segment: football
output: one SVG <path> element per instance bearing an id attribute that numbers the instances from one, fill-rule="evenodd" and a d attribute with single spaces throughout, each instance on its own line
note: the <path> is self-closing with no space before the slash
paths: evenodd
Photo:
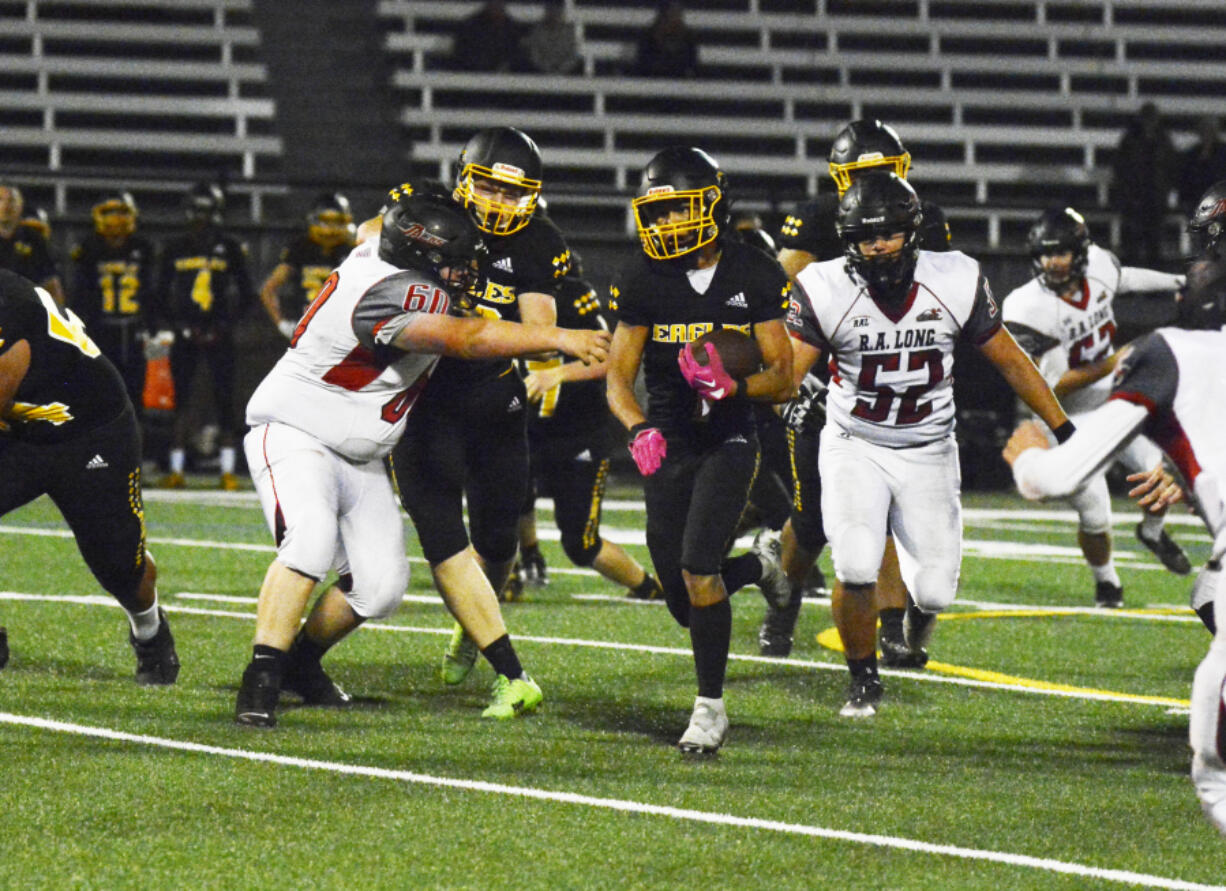
<path id="1" fill-rule="evenodd" d="M 728 374 L 735 378 L 743 378 L 760 370 L 762 363 L 762 356 L 759 346 L 753 338 L 734 328 L 716 328 L 689 344 L 697 363 L 705 366 L 708 362 L 707 352 L 703 346 L 708 343 L 713 346 Z"/>

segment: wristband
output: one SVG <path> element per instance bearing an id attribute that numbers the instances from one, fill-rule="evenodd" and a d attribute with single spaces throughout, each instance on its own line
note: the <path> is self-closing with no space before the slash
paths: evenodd
<path id="1" fill-rule="evenodd" d="M 1062 444 L 1075 434 L 1075 426 L 1071 420 L 1067 420 L 1052 431 L 1056 439 L 1058 444 Z"/>
<path id="2" fill-rule="evenodd" d="M 746 389 L 747 391 L 747 379 L 744 377 L 734 377 L 733 380 L 736 385 L 736 396 L 747 396 Z"/>
<path id="3" fill-rule="evenodd" d="M 633 442 L 638 435 L 645 430 L 651 429 L 654 425 L 647 421 L 644 421 L 636 424 L 629 428 L 629 441 Z"/>

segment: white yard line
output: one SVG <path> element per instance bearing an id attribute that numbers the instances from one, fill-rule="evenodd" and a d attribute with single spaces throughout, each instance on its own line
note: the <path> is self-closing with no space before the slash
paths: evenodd
<path id="1" fill-rule="evenodd" d="M 892 836 L 847 831 L 818 826 L 792 823 L 552 790 L 448 777 L 341 762 L 295 757 L 124 732 L 107 728 L 67 723 L 0 711 L 0 723 L 181 752 L 432 787 L 507 796 L 702 824 L 726 826 L 832 840 L 939 856 L 950 856 L 972 861 L 990 862 L 1033 870 L 1178 891 L 1222 891 L 1226 886 L 1212 886 L 1159 876 L 1006 852 L 963 847 Z"/>

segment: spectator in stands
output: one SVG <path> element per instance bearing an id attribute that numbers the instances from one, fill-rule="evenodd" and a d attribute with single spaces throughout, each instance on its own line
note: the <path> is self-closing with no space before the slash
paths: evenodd
<path id="1" fill-rule="evenodd" d="M 1113 207 L 1120 214 L 1121 232 L 1121 260 L 1131 265 L 1158 268 L 1161 261 L 1161 223 L 1168 209 L 1176 155 L 1170 136 L 1154 103 L 1146 101 L 1126 128 L 1118 145 L 1113 168 Z"/>
<path id="2" fill-rule="evenodd" d="M 524 65 L 521 47 L 525 37 L 525 26 L 510 16 L 503 0 L 488 0 L 472 15 L 460 21 L 454 34 L 452 57 L 453 66 L 461 70 L 483 72 L 502 72 L 522 69 Z"/>
<path id="3" fill-rule="evenodd" d="M 65 295 L 59 270 L 51 251 L 48 239 L 34 228 L 22 224 L 23 218 L 24 200 L 21 191 L 15 186 L 0 183 L 0 268 L 8 269 L 21 275 L 48 291 L 60 306 L 65 305 Z"/>
<path id="4" fill-rule="evenodd" d="M 656 17 L 639 39 L 636 49 L 633 73 L 645 77 L 693 78 L 698 75 L 697 42 L 692 32 L 684 22 L 684 7 L 680 0 L 665 0 L 658 5 Z"/>
<path id="5" fill-rule="evenodd" d="M 1214 115 L 1205 115 L 1198 122 L 1199 142 L 1184 152 L 1180 162 L 1178 193 L 1180 209 L 1188 213 L 1195 209 L 1201 197 L 1210 186 L 1226 177 L 1226 143 L 1221 142 L 1219 118 Z"/>
<path id="6" fill-rule="evenodd" d="M 581 62 L 575 25 L 565 18 L 565 9 L 562 0 L 548 0 L 543 5 L 543 17 L 531 29 L 524 41 L 523 52 L 529 68 L 540 73 L 563 74 L 575 72 Z"/>

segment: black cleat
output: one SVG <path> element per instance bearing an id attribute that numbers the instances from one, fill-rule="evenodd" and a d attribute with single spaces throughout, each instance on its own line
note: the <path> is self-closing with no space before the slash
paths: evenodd
<path id="1" fill-rule="evenodd" d="M 1134 530 L 1138 541 L 1154 554 L 1170 572 L 1180 575 L 1188 575 L 1191 571 L 1191 564 L 1185 552 L 1170 536 L 1164 527 L 1157 540 L 1151 540 L 1143 535 L 1143 524 L 1139 522 Z"/>
<path id="2" fill-rule="evenodd" d="M 244 671 L 236 701 L 235 722 L 240 725 L 264 728 L 271 728 L 276 726 L 276 717 L 275 713 L 279 698 L 280 686 L 278 678 L 274 672 L 262 668 L 253 661 Z"/>
<path id="3" fill-rule="evenodd" d="M 523 576 L 524 583 L 530 586 L 540 587 L 548 584 L 547 564 L 542 554 L 537 546 L 521 549 Z"/>
<path id="4" fill-rule="evenodd" d="M 147 641 L 138 641 L 130 631 L 129 642 L 136 656 L 137 663 L 135 675 L 136 684 L 144 686 L 155 685 L 173 685 L 181 668 L 167 616 L 159 606 L 158 613 L 160 622 L 156 635 Z"/>
<path id="5" fill-rule="evenodd" d="M 801 605 L 800 597 L 794 597 L 792 602 L 782 609 L 768 605 L 763 622 L 758 632 L 759 653 L 763 656 L 782 658 L 789 656 L 793 646 L 795 629 Z"/>
<path id="6" fill-rule="evenodd" d="M 849 685 L 847 701 L 840 710 L 840 716 L 858 718 L 871 717 L 876 714 L 877 706 L 882 701 L 884 690 L 880 679 L 876 672 L 859 677 L 853 677 Z"/>
<path id="7" fill-rule="evenodd" d="M 508 603 L 519 602 L 524 599 L 524 573 L 522 565 L 517 558 L 499 594 L 500 601 Z"/>
<path id="8" fill-rule="evenodd" d="M 903 640 L 894 638 L 881 634 L 877 642 L 881 653 L 880 664 L 885 667 L 899 669 L 919 669 L 924 668 L 928 661 L 928 655 L 926 650 L 922 648 L 917 651 L 912 651 Z"/>
<path id="9" fill-rule="evenodd" d="M 291 648 L 281 683 L 281 688 L 294 693 L 301 697 L 304 704 L 317 706 L 342 707 L 351 703 L 352 697 L 330 678 L 317 660 L 302 657 L 296 643 Z"/>
<path id="10" fill-rule="evenodd" d="M 0 627 L 0 669 L 3 669 L 9 660 L 9 650 L 7 638 L 7 632 L 5 628 Z"/>
<path id="11" fill-rule="evenodd" d="M 664 593 L 657 579 L 648 572 L 643 581 L 635 588 L 629 590 L 627 594 L 627 598 L 641 600 L 662 600 L 664 597 Z"/>
<path id="12" fill-rule="evenodd" d="M 1096 582 L 1095 593 L 1095 606 L 1100 608 L 1111 609 L 1123 608 L 1123 588 L 1106 581 Z"/>

